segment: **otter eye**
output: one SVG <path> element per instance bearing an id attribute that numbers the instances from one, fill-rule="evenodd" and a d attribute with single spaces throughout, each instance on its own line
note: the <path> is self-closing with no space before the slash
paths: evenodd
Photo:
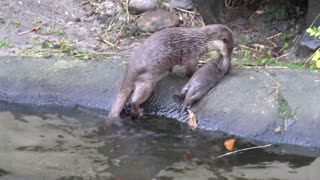
<path id="1" fill-rule="evenodd" d="M 222 40 L 225 44 L 227 42 L 227 38 L 223 38 Z"/>

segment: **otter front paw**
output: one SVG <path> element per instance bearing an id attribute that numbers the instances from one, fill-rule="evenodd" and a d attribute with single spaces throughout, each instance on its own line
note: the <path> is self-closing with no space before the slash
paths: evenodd
<path id="1" fill-rule="evenodd" d="M 131 116 L 138 117 L 143 117 L 144 115 L 144 110 L 141 108 L 131 108 Z"/>

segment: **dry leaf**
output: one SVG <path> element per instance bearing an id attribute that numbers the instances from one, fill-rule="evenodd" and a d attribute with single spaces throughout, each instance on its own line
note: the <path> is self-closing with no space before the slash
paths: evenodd
<path id="1" fill-rule="evenodd" d="M 188 124 L 191 129 L 194 130 L 197 128 L 197 122 L 196 117 L 194 113 L 192 111 L 188 110 L 189 115 L 188 116 Z"/>
<path id="2" fill-rule="evenodd" d="M 276 133 L 280 133 L 281 131 L 281 127 L 279 126 L 276 128 L 275 128 L 274 132 Z"/>
<path id="3" fill-rule="evenodd" d="M 187 153 L 184 153 L 182 156 L 182 161 L 188 164 L 191 164 L 192 162 L 191 158 L 190 157 Z"/>
<path id="4" fill-rule="evenodd" d="M 229 139 L 224 142 L 224 144 L 225 148 L 229 151 L 233 151 L 235 142 L 236 140 L 232 138 L 233 139 Z"/>
<path id="5" fill-rule="evenodd" d="M 257 10 L 256 13 L 257 15 L 261 15 L 262 14 L 266 12 L 262 10 Z"/>
<path id="6" fill-rule="evenodd" d="M 37 31 L 41 28 L 38 26 L 33 26 L 31 30 L 33 31 Z"/>

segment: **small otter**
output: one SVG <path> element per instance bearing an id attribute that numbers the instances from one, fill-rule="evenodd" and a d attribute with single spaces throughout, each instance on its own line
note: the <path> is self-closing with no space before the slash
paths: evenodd
<path id="1" fill-rule="evenodd" d="M 180 97 L 185 97 L 184 103 L 183 103 L 181 112 L 185 112 L 184 111 L 188 106 L 192 106 L 193 103 L 201 98 L 215 86 L 219 81 L 229 70 L 231 66 L 231 62 L 229 58 L 228 63 L 225 64 L 225 66 L 221 66 L 224 62 L 225 60 L 224 58 L 221 54 L 217 59 L 212 59 L 210 60 L 204 65 L 196 71 L 186 85 L 182 88 L 181 92 L 176 95 Z"/>
<path id="2" fill-rule="evenodd" d="M 142 45 L 135 51 L 131 54 L 120 89 L 116 97 L 108 116 L 110 118 L 115 117 L 119 117 L 126 103 L 132 94 L 131 105 L 131 115 L 141 116 L 144 114 L 140 109 L 140 105 L 146 101 L 150 96 L 156 84 L 166 72 L 172 71 L 172 68 L 177 65 L 181 65 L 185 66 L 189 75 L 191 75 L 195 72 L 199 59 L 208 51 L 208 44 L 215 41 L 224 43 L 229 45 L 226 47 L 233 47 L 233 38 L 231 30 L 227 26 L 220 24 L 216 24 L 212 25 L 208 25 L 200 28 L 187 28 L 183 27 L 169 28 L 157 32 L 148 37 Z M 228 56 L 227 50 L 220 50 L 223 56 Z M 229 62 L 223 62 L 221 66 L 225 66 Z M 229 57 L 225 57 L 225 59 L 229 59 Z"/>

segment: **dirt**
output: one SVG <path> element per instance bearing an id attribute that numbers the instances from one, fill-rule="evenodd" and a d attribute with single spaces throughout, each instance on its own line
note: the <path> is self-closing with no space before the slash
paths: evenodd
<path id="1" fill-rule="evenodd" d="M 49 56 L 56 55 L 73 55 L 81 58 L 87 58 L 91 54 L 100 54 L 104 55 L 117 54 L 116 49 L 98 39 L 99 36 L 103 30 L 101 23 L 92 15 L 96 7 L 86 1 L 76 0 L 63 0 L 59 1 L 49 0 L 28 0 L 20 1 L 16 0 L 12 1 L 8 0 L 0 1 L 0 41 L 7 42 L 8 46 L 0 48 L 0 56 L 11 55 Z M 23 33 L 37 26 L 41 28 L 36 31 L 25 33 Z M 125 52 L 126 47 L 124 45 L 121 52 Z"/>
<path id="2" fill-rule="evenodd" d="M 49 0 L 35 0 L 13 1 L 5 0 L 0 2 L 0 56 L 10 55 L 20 56 L 46 57 L 67 55 L 83 59 L 90 59 L 101 60 L 112 59 L 116 56 L 126 57 L 134 47 L 138 46 L 144 38 L 149 35 L 137 31 L 135 24 L 138 16 L 132 15 L 128 15 L 125 9 L 125 2 L 116 0 L 114 1 L 108 0 L 104 1 L 92 0 L 63 0 L 59 1 Z M 235 64 L 260 66 L 268 64 L 275 65 L 281 65 L 284 63 L 292 63 L 294 58 L 290 50 L 298 36 L 297 34 L 299 25 L 293 26 L 293 20 L 281 21 L 274 22 L 271 28 L 266 28 L 265 17 L 269 17 L 267 12 L 256 10 L 249 10 L 244 7 L 230 7 L 226 9 L 224 21 L 234 32 L 236 43 L 233 61 Z M 200 26 L 204 24 L 198 13 L 175 11 L 170 10 L 182 19 L 180 26 Z M 169 10 L 164 0 L 159 7 L 163 9 Z M 38 27 L 41 29 L 35 31 L 24 33 Z M 292 64 L 292 65 L 302 67 L 304 63 Z"/>

